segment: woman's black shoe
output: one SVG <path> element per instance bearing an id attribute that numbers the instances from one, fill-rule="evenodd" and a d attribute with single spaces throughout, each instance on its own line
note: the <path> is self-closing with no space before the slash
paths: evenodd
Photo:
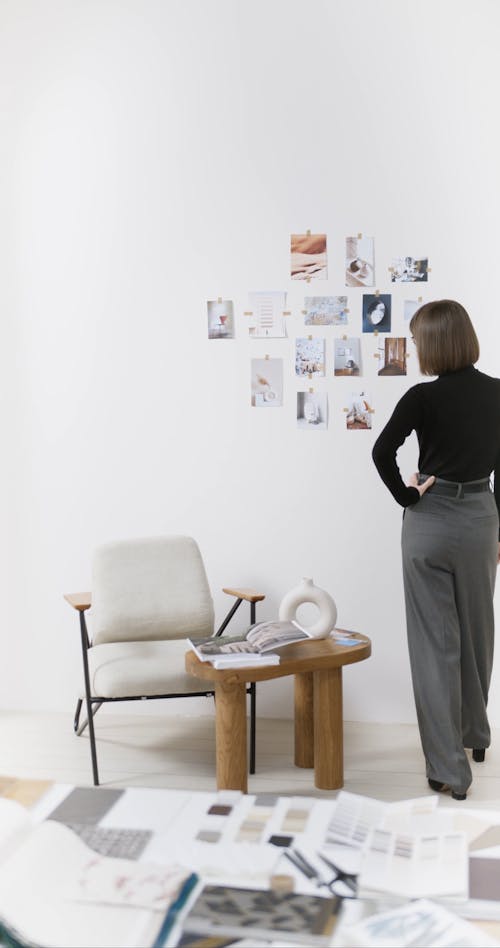
<path id="1" fill-rule="evenodd" d="M 448 784 L 444 783 L 428 778 L 428 781 L 430 788 L 436 792 L 444 792 L 451 791 L 451 795 L 453 799 L 458 800 L 466 800 L 466 793 L 460 794 L 452 790 Z"/>
<path id="2" fill-rule="evenodd" d="M 473 749 L 472 754 L 473 760 L 476 762 L 484 762 L 485 758 L 485 749 L 483 748 L 475 748 L 477 749 Z"/>
<path id="3" fill-rule="evenodd" d="M 437 792 L 445 792 L 451 789 L 448 784 L 441 782 L 428 778 L 428 783 L 431 789 Z"/>

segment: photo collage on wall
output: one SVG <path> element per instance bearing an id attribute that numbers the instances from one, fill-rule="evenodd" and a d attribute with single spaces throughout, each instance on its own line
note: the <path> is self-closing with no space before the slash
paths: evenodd
<path id="1" fill-rule="evenodd" d="M 306 293 L 300 303 L 287 310 L 287 297 L 293 293 L 285 289 L 248 291 L 248 306 L 243 310 L 244 334 L 249 340 L 288 340 L 285 354 L 280 343 L 272 343 L 267 352 L 259 345 L 259 353 L 250 358 L 250 404 L 252 408 L 281 408 L 291 400 L 284 394 L 294 376 L 307 386 L 296 389 L 295 396 L 296 428 L 318 431 L 327 429 L 329 422 L 328 392 L 323 386 L 328 378 L 345 379 L 336 383 L 335 410 L 344 414 L 346 430 L 370 430 L 375 409 L 371 392 L 365 391 L 364 374 L 378 378 L 407 375 L 409 321 L 425 300 L 408 289 L 403 291 L 408 298 L 395 297 L 397 283 L 428 283 L 430 271 L 428 256 L 393 256 L 386 268 L 387 291 L 376 284 L 375 237 L 359 234 L 346 237 L 343 267 L 346 292 L 340 285 L 325 288 L 327 292 Z M 328 281 L 328 244 L 327 233 L 291 233 L 289 280 L 311 282 L 317 280 Z M 234 301 L 220 298 L 207 301 L 208 335 L 209 340 L 235 338 Z M 294 339 L 289 336 L 290 316 L 294 317 Z M 305 329 L 297 331 L 297 316 Z M 378 361 L 372 370 L 371 358 Z M 373 383 L 370 377 L 368 388 L 372 389 Z M 293 355 L 289 350 L 293 341 Z"/>

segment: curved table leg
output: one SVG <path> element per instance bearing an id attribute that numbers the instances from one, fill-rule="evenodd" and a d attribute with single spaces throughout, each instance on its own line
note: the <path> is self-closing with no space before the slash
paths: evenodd
<path id="1" fill-rule="evenodd" d="M 294 724 L 295 750 L 294 761 L 296 766 L 304 768 L 312 768 L 314 764 L 314 730 L 313 707 L 313 672 L 301 673 L 295 675 L 294 696 Z"/>
<path id="2" fill-rule="evenodd" d="M 247 793 L 247 727 L 246 704 L 246 683 L 238 683 L 232 684 L 220 681 L 215 683 L 216 737 L 216 763 L 217 789 L 234 789 Z"/>
<path id="3" fill-rule="evenodd" d="M 314 742 L 315 786 L 319 789 L 337 789 L 343 787 L 343 722 L 342 699 L 342 667 L 325 670 L 313 671 Z"/>

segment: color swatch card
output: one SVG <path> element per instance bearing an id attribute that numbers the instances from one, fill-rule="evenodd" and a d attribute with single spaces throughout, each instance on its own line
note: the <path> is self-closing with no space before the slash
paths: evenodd
<path id="1" fill-rule="evenodd" d="M 447 833 L 431 835 L 417 835 L 397 833 L 382 829 L 375 829 L 370 831 L 363 849 L 358 884 L 359 895 L 368 898 L 387 893 L 404 898 L 441 898 L 466 899 L 468 891 L 468 854 L 465 833 Z"/>
<path id="2" fill-rule="evenodd" d="M 325 837 L 325 843 L 329 844 L 338 842 L 358 848 L 363 846 L 370 831 L 376 827 L 384 827 L 388 829 L 397 829 L 401 824 L 410 832 L 423 832 L 435 829 L 434 821 L 438 799 L 436 795 L 393 803 L 385 803 L 376 799 L 341 791 L 337 796 L 335 809 Z"/>

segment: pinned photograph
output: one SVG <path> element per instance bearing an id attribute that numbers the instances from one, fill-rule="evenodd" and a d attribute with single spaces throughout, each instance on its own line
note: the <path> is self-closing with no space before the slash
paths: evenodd
<path id="1" fill-rule="evenodd" d="M 291 234 L 291 278 L 296 280 L 327 279 L 327 239 L 326 234 Z"/>
<path id="2" fill-rule="evenodd" d="M 286 293 L 279 291 L 249 292 L 249 336 L 258 338 L 275 337 L 279 338 L 286 337 L 286 318 L 283 314 L 286 307 Z"/>
<path id="3" fill-rule="evenodd" d="M 283 360 L 276 358 L 258 358 L 251 360 L 251 406 L 256 407 L 268 408 L 275 407 L 281 407 L 283 403 Z"/>
<path id="4" fill-rule="evenodd" d="M 348 338 L 346 339 L 334 339 L 334 376 L 359 376 L 361 373 L 360 338 Z"/>
<path id="5" fill-rule="evenodd" d="M 383 332 L 390 332 L 391 328 L 391 294 L 363 294 L 363 325 L 362 330 L 364 333 Z"/>
<path id="6" fill-rule="evenodd" d="M 418 259 L 410 256 L 405 257 L 399 257 L 393 259 L 391 271 L 391 282 L 428 282 L 428 258 L 422 258 Z"/>
<path id="7" fill-rule="evenodd" d="M 422 300 L 419 301 L 415 300 L 404 300 L 404 321 L 410 321 L 413 316 L 417 311 L 420 307 L 424 305 L 424 301 Z"/>
<path id="8" fill-rule="evenodd" d="M 208 339 L 230 338 L 234 338 L 234 319 L 233 302 L 229 300 L 207 301 L 208 327 Z"/>
<path id="9" fill-rule="evenodd" d="M 378 372 L 378 376 L 402 376 L 407 374 L 407 360 L 406 337 L 386 337 L 383 341 L 383 346 L 379 347 L 380 361 L 382 364 Z"/>
<path id="10" fill-rule="evenodd" d="M 298 338 L 296 341 L 296 350 L 295 363 L 297 376 L 316 376 L 321 377 L 325 376 L 325 340 L 322 338 Z"/>
<path id="11" fill-rule="evenodd" d="M 372 413 L 373 409 L 371 399 L 366 392 L 362 391 L 358 393 L 352 393 L 348 404 L 346 416 L 346 426 L 348 430 L 364 430 L 371 429 L 372 425 Z"/>
<path id="12" fill-rule="evenodd" d="M 346 325 L 348 320 L 347 303 L 347 296 L 317 296 L 313 297 L 305 297 L 305 325 Z"/>
<path id="13" fill-rule="evenodd" d="M 328 423 L 328 398 L 327 393 L 311 392 L 306 392 L 302 391 L 297 393 L 297 427 L 305 429 L 320 430 L 326 430 Z"/>
<path id="14" fill-rule="evenodd" d="M 370 287 L 375 285 L 374 252 L 374 237 L 346 237 L 345 281 L 347 286 L 363 287 Z"/>

